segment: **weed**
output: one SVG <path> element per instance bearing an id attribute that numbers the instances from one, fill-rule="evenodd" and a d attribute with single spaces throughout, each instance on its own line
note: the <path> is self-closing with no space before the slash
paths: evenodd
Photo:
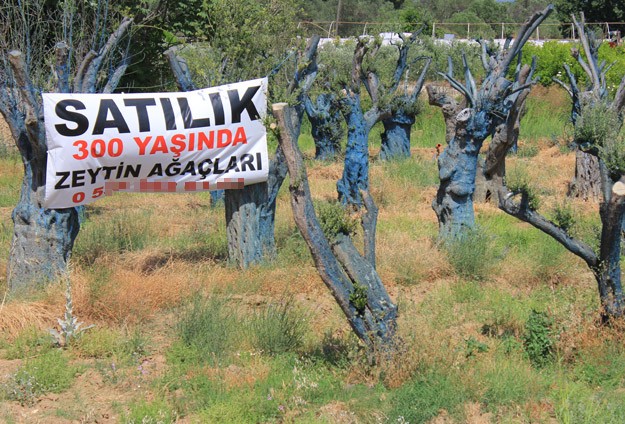
<path id="1" fill-rule="evenodd" d="M 76 340 L 72 347 L 81 357 L 101 358 L 107 358 L 112 356 L 119 350 L 123 343 L 123 337 L 119 332 L 112 329 L 103 327 L 104 328 L 94 328 L 90 331 L 86 333 Z"/>
<path id="2" fill-rule="evenodd" d="M 212 295 L 209 299 L 195 298 L 189 307 L 182 311 L 179 322 L 176 326 L 177 334 L 185 345 L 197 351 L 200 357 L 207 361 L 223 359 L 229 353 L 234 340 L 234 324 L 237 320 L 231 306 L 223 299 Z"/>
<path id="3" fill-rule="evenodd" d="M 471 358 L 476 356 L 476 354 L 486 352 L 488 351 L 488 345 L 478 340 L 472 336 L 465 340 L 465 346 L 464 350 L 466 358 Z"/>
<path id="4" fill-rule="evenodd" d="M 433 370 L 416 378 L 399 389 L 394 393 L 391 402 L 392 408 L 389 414 L 391 421 L 403 416 L 404 422 L 417 423 L 427 422 L 439 414 L 441 410 L 445 410 L 453 417 L 461 416 L 461 405 L 469 399 L 469 393 L 457 377 Z"/>
<path id="5" fill-rule="evenodd" d="M 64 347 L 69 346 L 71 342 L 85 331 L 93 327 L 93 325 L 81 328 L 83 323 L 78 321 L 78 320 L 73 314 L 73 307 L 71 285 L 71 279 L 68 271 L 64 277 L 66 283 L 65 304 L 65 313 L 63 319 L 57 319 L 61 331 L 54 329 L 50 329 L 49 331 L 58 346 Z"/>
<path id="6" fill-rule="evenodd" d="M 6 346 L 5 354 L 5 358 L 9 360 L 26 358 L 36 356 L 51 350 L 53 347 L 52 341 L 49 334 L 41 332 L 31 326 L 21 332 L 13 341 Z"/>
<path id="7" fill-rule="evenodd" d="M 149 221 L 150 213 L 144 212 L 123 212 L 106 218 L 100 217 L 96 224 L 89 219 L 83 224 L 75 245 L 73 257 L 86 264 L 93 264 L 97 258 L 107 253 L 120 253 L 139 250 L 145 247 L 153 235 Z"/>
<path id="8" fill-rule="evenodd" d="M 79 370 L 78 368 L 70 365 L 67 359 L 60 350 L 51 350 L 39 356 L 25 361 L 24 363 L 10 379 L 4 383 L 2 390 L 4 397 L 10 400 L 18 401 L 22 404 L 32 404 L 37 397 L 49 392 L 58 393 L 68 389 L 73 383 L 75 377 Z"/>
<path id="9" fill-rule="evenodd" d="M 578 362 L 573 371 L 575 376 L 580 380 L 594 387 L 600 386 L 604 388 L 614 389 L 625 386 L 625 354 L 621 346 L 613 342 L 606 342 L 599 346 L 580 353 Z"/>
<path id="10" fill-rule="evenodd" d="M 166 401 L 160 400 L 156 400 L 149 402 L 145 400 L 141 400 L 131 404 L 129 413 L 124 417 L 123 422 L 127 424 L 168 424 L 176 421 L 176 415 Z"/>
<path id="11" fill-rule="evenodd" d="M 305 336 L 307 332 L 307 323 L 306 318 L 297 308 L 292 298 L 288 298 L 277 303 L 270 303 L 260 310 L 255 311 L 252 315 L 248 326 L 253 347 L 271 355 L 274 355 L 285 352 L 294 351 L 302 347 Z"/>
<path id="12" fill-rule="evenodd" d="M 491 240 L 485 232 L 478 228 L 466 231 L 466 233 L 458 237 L 445 242 L 443 247 L 447 252 L 449 262 L 454 269 L 457 275 L 470 279 L 482 280 L 486 278 L 493 258 L 491 246 Z"/>
<path id="13" fill-rule="evenodd" d="M 543 367 L 553 360 L 555 337 L 553 330 L 553 319 L 547 313 L 532 310 L 530 315 L 525 325 L 525 331 L 523 337 L 523 344 L 528 357 L 533 365 L 537 367 Z"/>

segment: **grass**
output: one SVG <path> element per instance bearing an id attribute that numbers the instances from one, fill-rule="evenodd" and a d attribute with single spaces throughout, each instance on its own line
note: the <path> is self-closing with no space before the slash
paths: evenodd
<path id="1" fill-rule="evenodd" d="M 87 420 L 106 415 L 113 422 L 292 422 L 296 423 L 377 422 L 554 422 L 570 423 L 623 422 L 625 355 L 622 329 L 597 326 L 598 304 L 595 283 L 585 265 L 549 237 L 488 205 L 476 205 L 477 232 L 444 250 L 436 246 L 437 222 L 430 205 L 438 184 L 434 147 L 445 139 L 440 110 L 426 105 L 414 128 L 412 158 L 390 163 L 371 161 L 371 191 L 379 207 L 376 268 L 400 310 L 398 332 L 405 349 L 372 367 L 346 321 L 344 315 L 319 277 L 304 240 L 293 223 L 288 186 L 283 187 L 277 200 L 276 235 L 277 261 L 241 271 L 227 263 L 227 244 L 223 206 L 211 207 L 208 194 L 114 195 L 89 206 L 74 250 L 72 272 L 74 313 L 80 321 L 96 325 L 64 350 L 54 349 L 47 332 L 63 314 L 63 289 L 52 286 L 34 299 L 8 299 L 0 304 L 1 421 L 20 422 L 22 412 L 34 422 Z M 510 171 L 519 173 L 540 199 L 538 209 L 559 222 L 566 222 L 571 232 L 595 247 L 598 227 L 597 204 L 561 201 L 573 160 L 570 152 L 552 147 L 552 134 L 559 138 L 568 107 L 556 92 L 538 90 L 530 99 L 521 134 L 520 153 L 509 160 Z M 343 170 L 339 164 L 313 162 L 314 146 L 305 125 L 301 145 L 305 153 L 313 200 L 324 204 L 336 200 L 336 180 Z M 0 157 L 0 251 L 8 253 L 12 232 L 10 213 L 20 182 L 21 165 Z M 372 159 L 379 148 L 379 125 L 372 134 Z M 532 317 L 538 313 L 549 317 L 545 322 Z"/>

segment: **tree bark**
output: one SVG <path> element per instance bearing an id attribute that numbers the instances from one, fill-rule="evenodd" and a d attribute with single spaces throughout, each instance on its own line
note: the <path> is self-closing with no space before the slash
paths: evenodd
<path id="1" fill-rule="evenodd" d="M 343 99 L 345 105 L 343 109 L 348 128 L 347 143 L 345 154 L 344 168 L 342 177 L 337 183 L 337 190 L 339 195 L 339 199 L 345 204 L 355 205 L 359 207 L 363 204 L 360 192 L 369 190 L 369 161 L 368 138 L 372 125 L 365 117 L 361 108 L 360 95 L 355 93 Z"/>
<path id="2" fill-rule="evenodd" d="M 46 209 L 44 205 L 47 152 L 43 115 L 38 88 L 34 86 L 29 76 L 29 70 L 21 52 L 14 49 L 7 56 L 15 89 L 4 88 L 0 94 L 0 110 L 11 130 L 12 135 L 20 152 L 24 167 L 24 174 L 19 201 L 12 214 L 14 229 L 7 269 L 8 288 L 12 291 L 36 289 L 49 282 L 53 282 L 67 272 L 67 265 L 80 227 L 77 208 L 55 209 Z M 83 60 L 74 76 L 75 92 L 97 92 L 97 76 L 102 77 L 101 67 L 104 59 L 109 58 L 112 52 L 129 30 L 134 20 L 125 17 L 98 52 L 90 51 Z M 69 57 L 70 47 L 63 41 L 55 45 L 56 60 L 54 66 L 57 91 L 70 92 Z M 113 91 L 127 67 L 125 56 L 118 67 L 103 74 L 108 77 L 103 90 Z"/>
<path id="3" fill-rule="evenodd" d="M 575 175 L 569 186 L 569 196 L 579 198 L 586 200 L 599 201 L 601 194 L 601 180 L 599 166 L 599 162 L 596 156 L 589 154 L 577 149 L 576 152 Z"/>
<path id="4" fill-rule="evenodd" d="M 407 158 L 411 156 L 410 147 L 410 135 L 412 127 L 415 121 L 415 117 L 407 115 L 401 111 L 397 111 L 389 118 L 382 121 L 384 127 L 384 131 L 381 135 L 381 143 L 380 160 L 395 160 Z"/>

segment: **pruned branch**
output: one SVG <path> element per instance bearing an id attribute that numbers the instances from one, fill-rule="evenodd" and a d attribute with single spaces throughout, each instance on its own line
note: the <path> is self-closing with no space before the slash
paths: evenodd
<path id="1" fill-rule="evenodd" d="M 583 242 L 572 237 L 561 227 L 547 219 L 539 213 L 530 209 L 527 193 L 521 193 L 521 200 L 518 204 L 514 202 L 514 193 L 509 192 L 505 186 L 499 196 L 500 201 L 499 206 L 502 210 L 510 215 L 530 224 L 553 238 L 568 250 L 585 261 L 592 270 L 598 265 L 598 256 L 593 252 L 592 248 Z"/>
<path id="2" fill-rule="evenodd" d="M 519 53 L 532 34 L 545 19 L 552 13 L 554 6 L 550 4 L 543 11 L 535 13 L 521 28 L 514 43 L 511 48 L 507 51 L 506 55 L 502 61 L 499 68 L 502 72 L 504 74 L 514 59 Z"/>
<path id="3" fill-rule="evenodd" d="M 414 89 L 410 96 L 413 102 L 419 95 L 422 89 L 425 82 L 426 77 L 433 58 L 427 57 L 425 59 L 425 63 L 420 75 L 415 83 Z"/>

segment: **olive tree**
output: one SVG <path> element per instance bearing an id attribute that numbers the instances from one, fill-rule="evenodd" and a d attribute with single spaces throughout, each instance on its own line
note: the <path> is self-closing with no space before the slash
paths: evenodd
<path id="1" fill-rule="evenodd" d="M 55 7 L 42 0 L 10 1 L 0 8 L 0 112 L 6 120 L 23 162 L 24 174 L 19 201 L 12 214 L 14 228 L 8 264 L 8 283 L 11 290 L 35 288 L 64 274 L 80 226 L 77 208 L 49 209 L 43 205 L 47 160 L 46 134 L 44 125 L 41 92 L 48 91 L 71 93 L 113 92 L 129 63 L 127 51 L 133 20 L 112 15 L 107 20 L 98 19 L 100 10 L 66 1 Z"/>

